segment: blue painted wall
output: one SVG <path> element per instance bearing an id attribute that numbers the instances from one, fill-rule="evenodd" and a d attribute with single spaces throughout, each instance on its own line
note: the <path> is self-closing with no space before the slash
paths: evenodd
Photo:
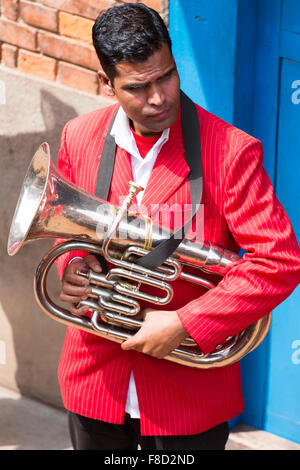
<path id="1" fill-rule="evenodd" d="M 234 74 L 235 60 L 236 0 L 217 0 L 210 2 L 204 0 L 170 1 L 170 32 L 173 39 L 173 51 L 180 72 L 183 90 L 193 99 L 205 108 L 210 110 L 224 119 L 232 122 L 234 113 Z M 225 3 L 227 7 L 225 16 L 224 9 Z M 211 80 L 213 76 L 213 87 Z"/>
<path id="2" fill-rule="evenodd" d="M 300 116 L 300 0 L 170 0 L 169 26 L 173 44 L 173 50 L 181 78 L 182 89 L 193 99 L 206 109 L 261 140 L 264 147 L 264 165 L 274 185 L 275 190 L 290 217 L 300 242 L 300 227 L 298 203 L 300 172 L 300 146 L 299 142 Z M 300 402 L 299 398 L 300 378 L 300 287 L 274 311 L 272 325 L 269 336 L 259 348 L 242 360 L 242 376 L 245 405 L 244 413 L 231 422 L 232 426 L 239 421 L 279 435 L 300 443 Z"/>

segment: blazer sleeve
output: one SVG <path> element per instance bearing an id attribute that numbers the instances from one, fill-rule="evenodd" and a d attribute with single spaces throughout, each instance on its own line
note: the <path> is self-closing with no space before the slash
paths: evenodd
<path id="1" fill-rule="evenodd" d="M 61 140 L 61 144 L 59 152 L 57 158 L 57 165 L 60 175 L 65 179 L 73 183 L 72 174 L 72 168 L 67 148 L 67 137 L 69 123 L 67 123 L 64 128 L 62 133 Z M 76 257 L 84 257 L 88 255 L 88 252 L 75 250 L 67 253 L 63 255 L 58 258 L 55 263 L 57 267 L 60 279 L 62 279 L 63 273 L 65 268 L 72 258 Z M 61 239 L 56 239 L 54 245 L 56 245 L 67 240 Z"/>
<path id="2" fill-rule="evenodd" d="M 261 143 L 254 138 L 245 145 L 235 157 L 229 169 L 224 188 L 224 201 L 223 210 L 228 226 L 238 245 L 246 252 L 240 262 L 228 272 L 217 286 L 178 310 L 178 315 L 183 325 L 205 354 L 213 351 L 218 344 L 224 344 L 226 337 L 234 335 L 241 331 L 270 312 L 288 297 L 300 282 L 300 252 L 296 237 L 287 215 L 275 194 L 270 180 L 263 167 L 263 151 Z"/>

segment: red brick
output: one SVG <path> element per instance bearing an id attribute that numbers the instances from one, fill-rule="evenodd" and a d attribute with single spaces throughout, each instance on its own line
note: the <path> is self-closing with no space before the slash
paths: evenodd
<path id="1" fill-rule="evenodd" d="M 142 3 L 143 3 L 147 6 L 159 12 L 161 12 L 162 8 L 162 4 L 161 0 L 143 0 Z"/>
<path id="2" fill-rule="evenodd" d="M 8 44 L 3 44 L 2 47 L 2 63 L 8 67 L 14 68 L 17 64 L 18 47 Z"/>
<path id="3" fill-rule="evenodd" d="M 33 28 L 1 18 L 0 21 L 0 40 L 7 43 L 11 44 L 31 50 L 36 50 L 36 32 Z"/>
<path id="4" fill-rule="evenodd" d="M 87 92 L 96 95 L 98 94 L 99 84 L 97 73 L 74 65 L 62 62 L 59 62 L 58 71 L 58 81 L 63 84 L 79 90 Z"/>
<path id="5" fill-rule="evenodd" d="M 18 0 L 2 0 L 2 6 L 1 10 L 5 17 L 12 20 L 17 20 L 19 12 L 19 4 Z"/>
<path id="6" fill-rule="evenodd" d="M 83 16 L 87 18 L 96 19 L 99 14 L 101 10 L 105 9 L 111 6 L 115 3 L 113 0 L 59 0 L 42 0 L 43 4 L 48 6 L 53 7 L 59 10 Z"/>
<path id="7" fill-rule="evenodd" d="M 59 12 L 59 31 L 62 35 L 82 40 L 89 43 L 92 43 L 92 29 L 94 21 L 75 15 L 63 12 Z"/>
<path id="8" fill-rule="evenodd" d="M 18 68 L 22 71 L 26 73 L 32 74 L 41 78 L 54 81 L 56 78 L 56 60 L 51 58 L 40 55 L 39 54 L 23 50 L 20 50 L 19 53 L 18 64 Z"/>
<path id="9" fill-rule="evenodd" d="M 50 8 L 41 5 L 26 1 L 20 1 L 20 15 L 23 21 L 28 24 L 36 26 L 39 28 L 45 29 L 57 32 L 58 28 L 57 10 Z"/>
<path id="10" fill-rule="evenodd" d="M 39 38 L 39 46 L 42 53 L 52 57 L 84 67 L 94 70 L 99 70 L 99 61 L 93 47 L 80 43 L 77 41 L 60 37 L 46 32 L 40 32 L 38 36 Z"/>
<path id="11" fill-rule="evenodd" d="M 162 7 L 162 0 L 123 0 L 119 0 L 120 3 L 142 3 L 155 10 L 160 11 Z"/>

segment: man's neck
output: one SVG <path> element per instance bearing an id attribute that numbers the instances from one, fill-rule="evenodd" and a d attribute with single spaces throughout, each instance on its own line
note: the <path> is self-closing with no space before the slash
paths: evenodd
<path id="1" fill-rule="evenodd" d="M 146 133 L 145 132 L 141 132 L 130 118 L 129 119 L 129 123 L 130 127 L 136 135 L 140 136 L 141 137 L 150 138 L 154 137 L 161 136 L 162 132 L 163 131 L 157 132 L 150 132 L 150 131 Z"/>

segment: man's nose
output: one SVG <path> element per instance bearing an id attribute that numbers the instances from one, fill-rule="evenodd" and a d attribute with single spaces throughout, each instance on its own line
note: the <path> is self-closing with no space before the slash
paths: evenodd
<path id="1" fill-rule="evenodd" d="M 161 87 L 153 87 L 149 94 L 148 101 L 149 104 L 157 107 L 161 107 L 164 103 L 165 99 L 165 96 L 163 92 L 160 88 Z"/>

